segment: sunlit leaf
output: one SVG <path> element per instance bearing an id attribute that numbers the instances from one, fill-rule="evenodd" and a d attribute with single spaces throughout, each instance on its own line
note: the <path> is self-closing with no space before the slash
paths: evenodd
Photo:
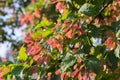
<path id="1" fill-rule="evenodd" d="M 28 57 L 26 53 L 26 48 L 23 46 L 22 46 L 19 52 L 19 55 L 18 59 L 21 60 L 26 61 Z"/>
<path id="2" fill-rule="evenodd" d="M 115 56 L 119 58 L 120 60 L 120 45 L 117 45 L 117 46 L 114 52 Z"/>
<path id="3" fill-rule="evenodd" d="M 37 25 L 35 28 L 36 29 L 46 26 L 51 27 L 54 25 L 53 22 L 49 22 L 49 21 L 45 19 L 46 20 L 43 20 L 38 24 Z"/>

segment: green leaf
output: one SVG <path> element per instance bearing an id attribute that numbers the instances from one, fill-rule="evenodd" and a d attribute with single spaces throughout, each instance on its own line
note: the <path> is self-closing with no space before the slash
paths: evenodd
<path id="1" fill-rule="evenodd" d="M 99 60 L 95 57 L 93 56 L 88 56 L 85 61 L 85 63 L 86 67 L 96 73 L 99 73 L 101 69 Z"/>
<path id="2" fill-rule="evenodd" d="M 57 34 L 58 33 L 61 33 L 62 32 L 62 28 L 64 27 L 60 26 L 56 29 Z"/>
<path id="3" fill-rule="evenodd" d="M 78 13 L 82 14 L 80 13 L 87 15 L 88 16 L 92 16 L 96 14 L 97 14 L 96 9 L 95 11 L 94 5 L 87 3 L 86 3 L 82 5 L 78 12 Z"/>
<path id="4" fill-rule="evenodd" d="M 12 74 L 16 76 L 19 76 L 20 74 L 24 68 L 23 66 L 15 66 L 13 70 L 12 69 Z"/>
<path id="5" fill-rule="evenodd" d="M 94 6 L 95 5 L 96 8 L 101 9 L 102 8 L 105 1 L 105 0 L 91 0 L 91 2 Z M 107 1 L 109 0 L 106 0 Z"/>
<path id="6" fill-rule="evenodd" d="M 43 30 L 38 30 L 34 32 L 32 36 L 34 40 L 35 38 L 35 40 L 40 37 L 43 32 Z"/>
<path id="7" fill-rule="evenodd" d="M 115 56 L 116 55 L 112 53 L 114 52 L 110 52 L 109 54 L 108 52 L 107 59 L 106 61 L 112 65 L 108 65 L 108 66 L 110 69 L 115 70 L 117 68 L 118 64 L 118 58 Z"/>
<path id="8" fill-rule="evenodd" d="M 50 46 L 46 41 L 44 44 L 43 42 L 43 46 L 47 51 L 51 52 L 51 47 Z"/>
<path id="9" fill-rule="evenodd" d="M 114 52 L 115 56 L 120 59 L 120 45 L 117 45 L 117 46 Z"/>
<path id="10" fill-rule="evenodd" d="M 12 70 L 8 69 L 6 70 L 5 70 L 1 73 L 4 75 L 8 75 L 8 73 Z M 7 67 L 6 66 L 6 68 L 7 68 Z"/>
<path id="11" fill-rule="evenodd" d="M 43 30 L 42 37 L 46 38 L 44 37 L 46 37 L 53 33 L 53 30 L 49 29 L 48 29 L 44 31 Z"/>
<path id="12" fill-rule="evenodd" d="M 41 7 L 43 4 L 43 0 L 39 0 L 39 1 L 33 4 L 28 5 L 25 9 L 27 11 L 31 11 L 31 12 L 35 10 L 37 7 Z"/>
<path id="13" fill-rule="evenodd" d="M 39 30 L 33 33 L 33 37 L 32 35 L 33 39 L 35 39 L 36 40 L 40 38 L 40 36 L 43 38 L 45 38 L 52 34 L 53 32 L 53 30 L 49 29 L 45 29 L 47 30 Z"/>
<path id="14" fill-rule="evenodd" d="M 81 5 L 85 3 L 85 0 L 73 0 L 73 2 L 78 3 L 76 4 Z"/>
<path id="15" fill-rule="evenodd" d="M 49 21 L 45 19 L 43 20 L 38 24 L 37 25 L 35 28 L 36 29 L 46 26 L 50 27 L 54 25 L 54 23 L 53 22 L 49 22 Z"/>
<path id="16" fill-rule="evenodd" d="M 117 40 L 120 40 L 120 29 L 116 34 Z"/>
<path id="17" fill-rule="evenodd" d="M 68 67 L 69 68 L 70 66 L 74 66 L 72 65 L 76 62 L 76 58 L 72 55 L 73 54 L 67 53 L 61 64 L 61 66 L 62 72 L 66 71 Z"/>
<path id="18" fill-rule="evenodd" d="M 66 9 L 63 13 L 61 19 L 64 20 L 67 18 L 70 12 L 70 11 Z"/>
<path id="19" fill-rule="evenodd" d="M 15 76 L 16 80 L 21 80 L 20 76 Z"/>
<path id="20" fill-rule="evenodd" d="M 28 55 L 26 53 L 26 48 L 23 46 L 22 46 L 19 52 L 19 53 L 18 57 L 19 55 L 18 59 L 21 60 L 26 61 L 28 57 Z"/>
<path id="21" fill-rule="evenodd" d="M 120 19 L 119 21 L 113 22 L 111 27 L 116 31 L 119 31 L 120 29 Z"/>

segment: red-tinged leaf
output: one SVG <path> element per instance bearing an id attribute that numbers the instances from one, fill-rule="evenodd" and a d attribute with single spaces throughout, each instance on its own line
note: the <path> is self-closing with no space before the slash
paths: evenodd
<path id="1" fill-rule="evenodd" d="M 111 37 L 110 37 L 105 41 L 105 45 L 109 48 L 107 49 L 112 50 L 115 48 L 115 43 Z"/>
<path id="2" fill-rule="evenodd" d="M 67 32 L 69 29 L 69 27 L 67 27 L 63 29 L 63 32 Z"/>
<path id="3" fill-rule="evenodd" d="M 60 51 L 58 52 L 62 52 L 62 45 L 61 44 L 57 44 L 57 49 Z"/>
<path id="4" fill-rule="evenodd" d="M 80 70 L 82 70 L 85 66 L 86 65 L 81 65 L 79 69 Z"/>
<path id="5" fill-rule="evenodd" d="M 52 73 L 50 72 L 47 74 L 48 78 L 47 80 L 51 80 L 51 77 Z"/>
<path id="6" fill-rule="evenodd" d="M 61 69 L 59 69 L 55 71 L 56 76 L 57 75 L 60 74 Z"/>
<path id="7" fill-rule="evenodd" d="M 89 80 L 89 78 L 87 72 L 85 72 L 83 76 L 83 80 Z"/>
<path id="8" fill-rule="evenodd" d="M 38 54 L 42 48 L 43 47 L 35 45 L 33 46 L 32 46 L 28 53 L 28 54 L 33 55 Z"/>
<path id="9" fill-rule="evenodd" d="M 76 63 L 73 67 L 74 70 L 77 69 L 78 65 Z"/>
<path id="10" fill-rule="evenodd" d="M 80 62 L 84 61 L 80 58 L 78 58 L 77 61 L 78 63 L 82 63 Z"/>
<path id="11" fill-rule="evenodd" d="M 52 48 L 56 48 L 57 46 L 56 45 L 58 44 L 55 39 L 49 39 L 46 41 Z"/>
<path id="12" fill-rule="evenodd" d="M 63 39 L 62 35 L 58 34 L 56 37 L 56 39 L 60 40 L 64 40 Z"/>
<path id="13" fill-rule="evenodd" d="M 28 12 L 27 12 L 23 19 L 22 18 L 20 24 L 23 25 L 29 21 L 29 17 L 32 15 Z"/>
<path id="14" fill-rule="evenodd" d="M 32 58 L 36 61 L 38 61 L 40 58 L 40 56 L 38 55 L 36 55 Z"/>
<path id="15" fill-rule="evenodd" d="M 25 17 L 24 14 L 20 13 L 20 19 L 23 19 Z"/>
<path id="16" fill-rule="evenodd" d="M 31 76 L 32 79 L 37 79 L 39 75 L 37 74 L 39 73 L 33 73 Z"/>
<path id="17" fill-rule="evenodd" d="M 52 47 L 50 48 L 54 48 L 52 49 L 57 48 L 61 53 L 62 51 L 62 45 L 58 43 L 58 41 L 54 39 L 48 39 L 46 42 Z"/>
<path id="18" fill-rule="evenodd" d="M 83 33 L 79 30 L 77 30 L 78 36 L 81 36 Z"/>
<path id="19" fill-rule="evenodd" d="M 72 22 L 69 21 L 65 21 L 63 24 L 63 26 L 71 28 L 72 26 Z"/>
<path id="20" fill-rule="evenodd" d="M 33 4 L 38 0 L 31 0 L 31 4 Z"/>
<path id="21" fill-rule="evenodd" d="M 28 21 L 29 20 L 31 26 L 35 25 L 34 24 L 34 15 L 29 14 L 31 15 L 28 17 Z"/>
<path id="22" fill-rule="evenodd" d="M 0 80 L 4 80 L 2 72 L 0 72 Z"/>
<path id="23" fill-rule="evenodd" d="M 78 24 L 74 24 L 73 27 L 74 32 L 75 30 L 79 29 L 79 25 Z"/>
<path id="24" fill-rule="evenodd" d="M 61 80 L 63 80 L 65 76 L 66 73 L 64 71 L 61 75 Z"/>
<path id="25" fill-rule="evenodd" d="M 40 57 L 37 62 L 38 65 L 39 63 L 39 65 L 44 63 L 44 58 L 42 57 Z"/>
<path id="26" fill-rule="evenodd" d="M 2 62 L 6 62 L 7 60 L 7 58 L 3 57 L 1 58 Z"/>
<path id="27" fill-rule="evenodd" d="M 64 11 L 66 7 L 61 3 L 59 1 L 56 5 L 56 9 L 62 14 Z"/>
<path id="28" fill-rule="evenodd" d="M 89 77 L 91 80 L 95 80 L 96 74 L 94 72 L 90 71 L 89 73 Z"/>
<path id="29" fill-rule="evenodd" d="M 58 28 L 58 26 L 59 28 L 61 24 L 59 22 L 56 24 L 55 25 L 53 28 L 53 30 Z"/>
<path id="30" fill-rule="evenodd" d="M 64 80 L 68 80 L 69 77 L 67 73 L 66 72 L 64 79 Z"/>
<path id="31" fill-rule="evenodd" d="M 80 72 L 77 76 L 78 80 L 83 80 L 81 75 Z"/>
<path id="32" fill-rule="evenodd" d="M 33 14 L 36 18 L 40 18 L 41 17 L 40 10 L 37 8 L 36 8 L 34 13 Z"/>
<path id="33" fill-rule="evenodd" d="M 20 25 L 25 25 L 23 24 L 27 23 L 28 20 L 25 18 L 23 18 L 22 20 L 21 18 Z"/>
<path id="34" fill-rule="evenodd" d="M 72 30 L 69 30 L 65 35 L 67 38 L 72 39 L 74 38 L 74 34 Z"/>
<path id="35" fill-rule="evenodd" d="M 75 71 L 71 73 L 72 78 L 73 77 L 76 77 L 79 71 L 77 68 Z"/>

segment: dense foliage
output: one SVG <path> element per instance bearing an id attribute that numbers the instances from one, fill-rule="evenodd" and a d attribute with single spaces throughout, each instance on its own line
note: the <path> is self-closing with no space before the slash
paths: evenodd
<path id="1" fill-rule="evenodd" d="M 119 62 L 120 58 L 120 14 L 119 16 L 120 10 L 120 1 L 118 0 L 31 0 L 31 2 L 27 3 L 24 7 L 25 11 L 25 15 L 24 12 L 19 15 L 20 17 L 20 25 L 24 25 L 27 24 L 26 35 L 24 42 L 19 51 L 15 56 L 14 60 L 16 61 L 14 62 L 9 62 L 9 61 L 1 63 L 0 72 L 0 80 L 36 80 L 119 80 L 120 78 L 120 66 Z"/>

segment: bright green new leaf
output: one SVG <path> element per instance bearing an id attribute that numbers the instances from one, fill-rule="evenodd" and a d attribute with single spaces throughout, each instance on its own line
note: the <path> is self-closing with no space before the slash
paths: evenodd
<path id="1" fill-rule="evenodd" d="M 44 31 L 43 30 L 42 37 L 46 38 L 44 37 L 46 37 L 53 33 L 53 30 L 49 29 L 48 29 Z"/>
<path id="2" fill-rule="evenodd" d="M 26 61 L 28 57 L 26 53 L 26 48 L 23 46 L 22 46 L 19 52 L 19 58 L 17 59 L 21 60 Z"/>
<path id="3" fill-rule="evenodd" d="M 40 37 L 40 36 L 44 38 L 45 38 L 54 32 L 52 31 L 54 30 L 48 29 L 44 30 L 39 30 L 34 33 L 32 37 L 34 38 L 32 39 L 36 39 Z"/>
<path id="4" fill-rule="evenodd" d="M 49 27 L 53 26 L 53 22 L 49 22 L 49 21 L 45 19 L 41 21 L 35 28 L 36 29 L 46 26 L 50 26 Z"/>

